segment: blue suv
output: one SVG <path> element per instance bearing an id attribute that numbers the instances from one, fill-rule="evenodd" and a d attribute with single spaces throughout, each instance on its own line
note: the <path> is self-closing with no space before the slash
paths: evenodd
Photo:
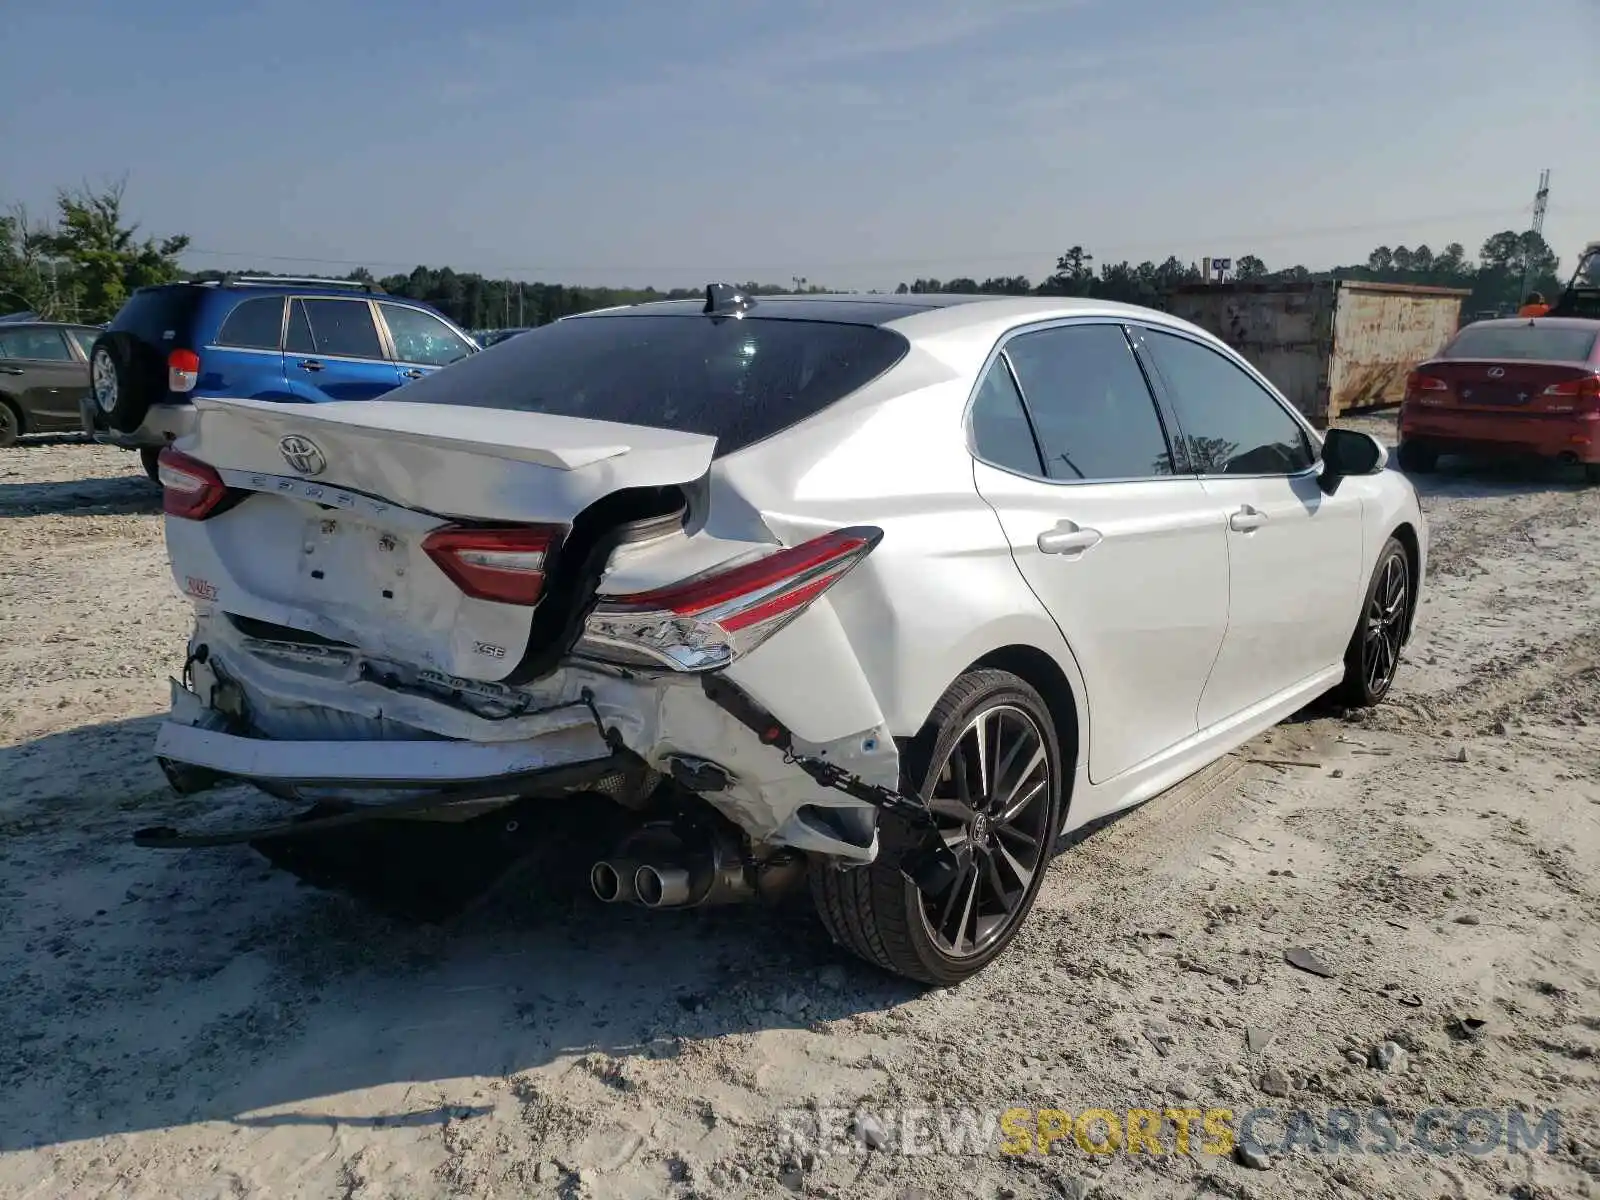
<path id="1" fill-rule="evenodd" d="M 78 405 L 83 430 L 94 439 L 140 450 L 146 471 L 155 477 L 159 449 L 188 431 L 194 420 L 193 397 L 213 395 L 295 403 L 373 399 L 479 350 L 470 337 L 426 304 L 387 295 L 370 284 L 278 277 L 229 277 L 218 281 L 159 285 L 135 290 L 90 352 L 91 393 Z"/>

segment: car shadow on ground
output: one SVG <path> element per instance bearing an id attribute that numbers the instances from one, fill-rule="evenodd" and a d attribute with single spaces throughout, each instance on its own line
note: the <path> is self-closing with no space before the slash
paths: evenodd
<path id="1" fill-rule="evenodd" d="M 367 904 L 302 884 L 245 847 L 161 852 L 131 845 L 133 830 L 155 824 L 189 827 L 282 818 L 281 803 L 238 788 L 179 799 L 149 764 L 150 720 L 81 727 L 0 751 L 0 772 L 11 794 L 0 799 L 0 1005 L 11 1037 L 0 1049 L 0 1086 L 12 1116 L 0 1124 L 0 1152 L 220 1119 L 245 1124 L 426 1124 L 472 1116 L 472 1105 L 445 1101 L 452 1080 L 505 1077 L 598 1050 L 608 1071 L 629 1058 L 672 1058 L 689 1042 L 772 1029 L 794 1029 L 902 1004 L 922 989 L 876 971 L 832 946 L 811 914 L 804 890 L 783 905 L 659 913 L 602 903 L 568 883 L 598 854 L 555 837 L 549 854 L 528 857 L 476 909 L 432 925 L 387 918 Z M 449 858 L 449 832 L 435 825 L 418 833 L 436 859 Z M 86 779 L 91 768 L 130 777 L 120 788 Z M 552 801 L 552 824 L 562 808 L 605 801 Z M 434 1094 L 421 1104 L 407 1092 L 414 1084 Z"/>
<path id="2" fill-rule="evenodd" d="M 161 511 L 162 497 L 160 490 L 148 477 L 141 474 L 33 483 L 0 483 L 0 518 L 48 515 L 121 515 L 156 514 Z"/>
<path id="3" fill-rule="evenodd" d="M 1442 498 L 1492 498 L 1558 492 L 1578 492 L 1588 487 L 1581 466 L 1550 462 L 1488 459 L 1482 460 L 1456 456 L 1441 456 L 1435 472 L 1407 474 L 1420 496 Z"/>

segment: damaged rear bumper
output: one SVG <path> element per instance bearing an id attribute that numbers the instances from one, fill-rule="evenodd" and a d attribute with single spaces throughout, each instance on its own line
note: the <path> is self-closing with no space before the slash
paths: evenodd
<path id="1" fill-rule="evenodd" d="M 155 751 L 159 760 L 262 786 L 369 788 L 436 788 L 504 782 L 509 796 L 516 793 L 518 779 L 557 767 L 566 767 L 593 762 L 600 771 L 613 765 L 611 749 L 592 724 L 556 730 L 531 742 L 477 743 L 450 740 L 376 741 L 285 741 L 239 736 L 178 719 L 166 720 L 159 729 Z M 182 707 L 198 707 L 198 698 L 174 683 L 174 717 Z"/>

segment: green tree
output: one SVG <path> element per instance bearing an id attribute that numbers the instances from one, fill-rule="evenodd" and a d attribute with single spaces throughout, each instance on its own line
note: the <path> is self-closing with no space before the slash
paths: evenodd
<path id="1" fill-rule="evenodd" d="M 182 274 L 177 259 L 190 242 L 186 235 L 138 240 L 138 225 L 127 221 L 122 210 L 127 181 L 123 180 L 96 190 L 91 188 L 63 189 L 57 193 L 57 218 L 55 228 L 43 236 L 44 249 L 69 269 L 73 305 L 80 319 L 96 323 L 110 319 L 135 288 L 177 280 Z"/>
<path id="2" fill-rule="evenodd" d="M 1236 278 L 1241 281 L 1263 280 L 1269 273 L 1265 262 L 1260 258 L 1250 253 L 1239 258 L 1236 264 Z"/>

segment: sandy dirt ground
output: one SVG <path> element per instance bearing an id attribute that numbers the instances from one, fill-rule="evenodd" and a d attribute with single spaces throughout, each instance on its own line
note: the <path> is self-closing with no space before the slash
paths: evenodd
<path id="1" fill-rule="evenodd" d="M 166 788 L 149 748 L 187 632 L 188 612 L 166 573 L 156 495 L 130 454 L 59 439 L 0 451 L 0 1195 L 7 1197 L 877 1196 L 908 1197 L 1567 1197 L 1600 1194 L 1600 492 L 1561 472 L 1455 466 L 1421 482 L 1435 547 L 1429 594 L 1392 699 L 1364 717 L 1308 712 L 1190 782 L 1081 841 L 1055 864 L 1029 924 L 1000 963 L 960 988 L 928 993 L 878 975 L 832 948 L 802 908 L 660 915 L 617 911 L 519 875 L 479 908 L 438 926 L 402 922 L 273 870 L 249 849 L 146 852 L 128 844 L 138 826 L 235 821 L 279 812 L 275 802 L 234 789 L 181 800 Z M 1379 1114 L 1402 1134 L 1393 1154 L 1260 1131 L 1265 1158 L 1178 1148 L 1174 1129 L 1137 1152 L 1087 1153 L 1068 1136 L 1049 1154 L 962 1153 L 927 1124 L 1007 1110 L 1258 1109 Z M 1420 1151 L 1406 1132 L 1430 1110 L 1560 1117 L 1533 1153 Z M 857 1112 L 837 1153 L 804 1139 L 837 1110 Z M 1331 976 L 1294 969 L 1284 953 L 1298 946 L 1321 958 Z"/>

